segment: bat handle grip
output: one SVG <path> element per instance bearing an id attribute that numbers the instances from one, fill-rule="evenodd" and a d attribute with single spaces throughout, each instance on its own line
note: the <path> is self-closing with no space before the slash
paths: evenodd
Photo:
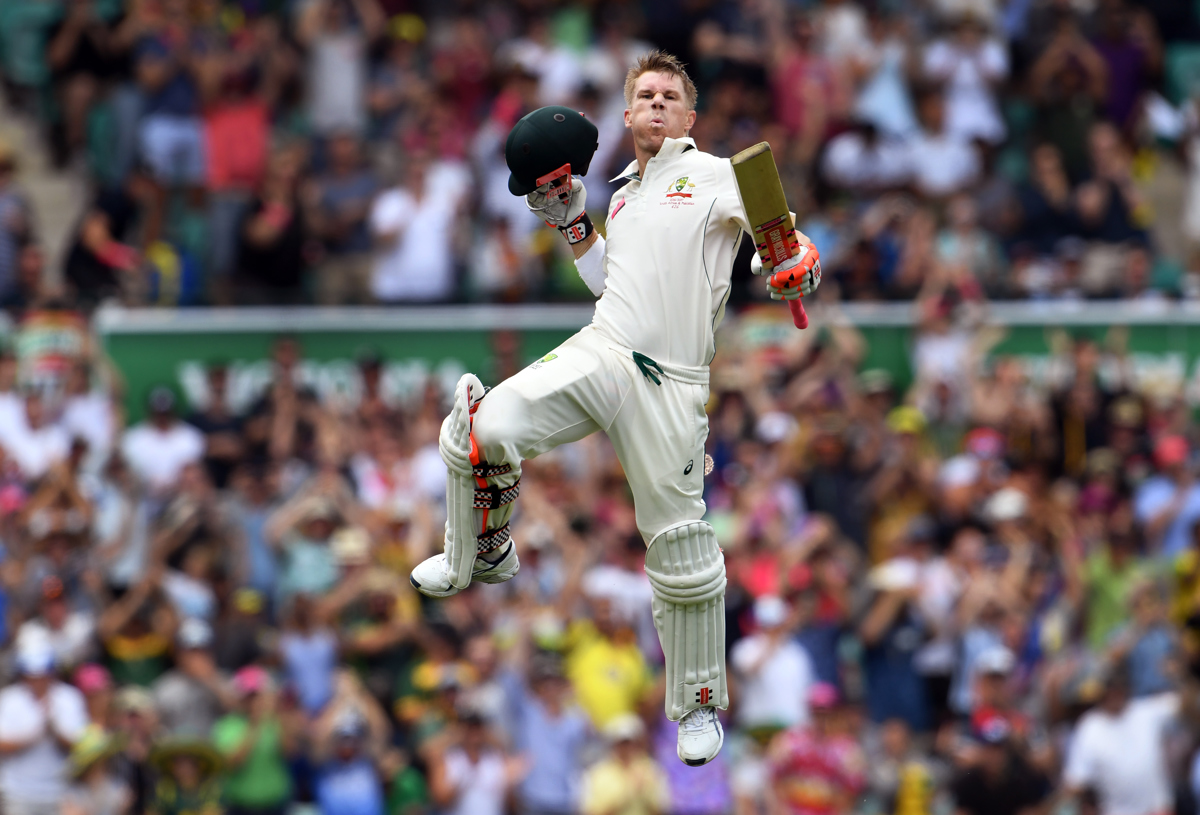
<path id="1" fill-rule="evenodd" d="M 788 301 L 788 305 L 793 318 L 794 325 L 798 329 L 807 329 L 809 322 L 807 315 L 800 299 Z"/>

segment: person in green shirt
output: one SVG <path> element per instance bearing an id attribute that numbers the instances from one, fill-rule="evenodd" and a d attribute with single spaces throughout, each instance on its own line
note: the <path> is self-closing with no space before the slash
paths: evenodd
<path id="1" fill-rule="evenodd" d="M 277 694 L 270 677 L 263 668 L 251 665 L 243 668 L 234 676 L 234 684 L 240 700 L 238 709 L 218 720 L 213 729 L 213 742 L 225 764 L 224 800 L 228 815 L 283 815 L 292 797 L 292 784 L 286 761 L 294 746 L 290 728 L 286 728 L 277 712 Z"/>

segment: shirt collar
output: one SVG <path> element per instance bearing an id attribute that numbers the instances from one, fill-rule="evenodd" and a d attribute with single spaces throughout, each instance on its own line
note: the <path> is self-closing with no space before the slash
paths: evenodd
<path id="1" fill-rule="evenodd" d="M 693 138 L 685 137 L 678 139 L 666 137 L 656 157 L 666 159 L 674 157 L 696 147 Z M 622 180 L 638 180 L 638 164 L 635 158 L 620 174 L 610 180 L 610 183 Z"/>

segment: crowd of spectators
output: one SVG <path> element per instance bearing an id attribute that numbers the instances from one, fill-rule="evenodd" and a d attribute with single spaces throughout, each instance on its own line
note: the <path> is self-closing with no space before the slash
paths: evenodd
<path id="1" fill-rule="evenodd" d="M 725 321 L 712 370 L 706 504 L 728 561 L 727 625 L 731 696 L 723 753 L 703 769 L 680 764 L 662 707 L 661 664 L 632 498 L 602 434 L 526 462 L 513 528 L 523 566 L 514 581 L 428 602 L 406 584 L 410 567 L 441 547 L 445 479 L 436 436 L 449 404 L 435 382 L 401 399 L 380 386 L 383 359 L 363 358 L 360 400 L 323 398 L 302 385 L 303 345 L 280 336 L 262 392 L 233 403 L 226 369 L 214 364 L 193 403 L 166 385 L 140 395 L 146 418 L 126 422 L 121 379 L 96 343 L 83 340 L 52 388 L 26 370 L 25 348 L 0 354 L 0 808 L 7 815 L 254 813 L 521 815 L 1026 815 L 1064 810 L 1102 815 L 1192 814 L 1200 797 L 1196 679 L 1200 674 L 1200 441 L 1184 392 L 1138 376 L 1122 334 L 1054 336 L 1052 363 L 1034 379 L 1018 359 L 991 354 L 999 337 L 979 320 L 989 299 L 1200 295 L 1200 116 L 1185 69 L 1196 23 L 1192 4 L 1177 2 L 824 2 L 423 4 L 383 1 L 72 0 L 54 16 L 50 0 L 2 0 L 0 56 L 7 92 L 45 127 L 65 172 L 86 172 L 96 187 L 56 282 L 16 168 L 22 156 L 0 147 L 0 300 L 4 306 L 223 303 L 514 301 L 571 298 L 584 292 L 561 242 L 508 193 L 501 149 L 509 125 L 536 104 L 562 102 L 586 110 L 602 131 L 588 201 L 606 203 L 606 179 L 629 159 L 619 116 L 624 65 L 652 42 L 684 55 L 700 88 L 699 145 L 721 155 L 769 139 L 804 229 L 820 246 L 827 275 L 809 332 L 763 332 L 753 308 Z M 915 300 L 911 385 L 862 367 L 865 339 L 838 311 L 841 300 Z M 34 18 L 45 72 L 16 64 Z"/>
<path id="2" fill-rule="evenodd" d="M 437 601 L 422 599 L 405 581 L 411 566 L 441 548 L 445 473 L 436 442 L 448 397 L 435 382 L 400 400 L 380 389 L 381 359 L 361 360 L 361 400 L 323 399 L 302 384 L 303 346 L 292 336 L 275 340 L 270 378 L 245 410 L 230 409 L 227 370 L 214 364 L 195 404 L 182 404 L 170 387 L 154 388 L 139 422 L 124 422 L 119 379 L 92 344 L 84 344 L 59 389 L 21 388 L 19 358 L 0 355 L 0 798 L 6 813 L 205 813 L 675 815 L 1024 815 L 1068 809 L 1105 815 L 1192 813 L 1200 790 L 1196 680 L 1200 673 L 1200 506 L 1195 427 L 1181 391 L 1139 388 L 1119 338 L 1061 337 L 1047 375 L 1033 382 L 1013 357 L 978 365 L 994 335 L 972 326 L 972 304 L 926 292 L 912 353 L 916 382 L 901 390 L 883 370 L 859 371 L 865 339 L 829 302 L 818 307 L 815 328 L 764 344 L 752 311 L 722 327 L 713 374 L 705 501 L 726 556 L 728 660 L 731 690 L 726 749 L 707 767 L 688 768 L 675 757 L 675 725 L 664 718 L 661 660 L 631 496 L 608 441 L 600 434 L 526 462 L 514 526 L 522 563 L 516 579 Z"/>
<path id="3" fill-rule="evenodd" d="M 684 57 L 699 88 L 699 117 L 693 134 L 703 149 L 725 156 L 765 138 L 774 147 L 794 209 L 848 298 L 910 299 L 935 261 L 958 267 L 965 286 L 1004 299 L 1200 296 L 1199 28 L 1193 3 L 1178 0 L 932 0 L 904 4 L 878 0 L 562 3 L 407 2 L 385 0 L 9 0 L 0 14 L 0 72 L 13 99 L 35 115 L 60 165 L 85 173 L 95 191 L 64 262 L 65 292 L 86 306 L 113 296 L 131 304 L 533 301 L 587 297 L 565 250 L 506 189 L 502 141 L 517 117 L 542 104 L 567 104 L 585 112 L 601 129 L 587 201 L 601 212 L 633 150 L 621 122 L 623 73 L 633 57 L 657 44 Z M 38 296 L 43 252 L 11 171 L 22 157 L 0 148 L 0 284 L 4 301 L 18 306 Z"/>

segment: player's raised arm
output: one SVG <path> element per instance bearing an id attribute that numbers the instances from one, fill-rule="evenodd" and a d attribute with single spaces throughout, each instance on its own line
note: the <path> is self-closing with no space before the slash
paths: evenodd
<path id="1" fill-rule="evenodd" d="M 547 106 L 534 111 L 519 120 L 509 133 L 505 149 L 506 162 L 510 170 L 509 189 L 515 195 L 523 195 L 529 208 L 549 225 L 558 229 L 572 247 L 578 272 L 591 291 L 598 297 L 605 289 L 604 240 L 596 231 L 586 211 L 586 189 L 580 176 L 586 173 L 597 146 L 598 130 L 583 114 L 561 106 Z"/>

